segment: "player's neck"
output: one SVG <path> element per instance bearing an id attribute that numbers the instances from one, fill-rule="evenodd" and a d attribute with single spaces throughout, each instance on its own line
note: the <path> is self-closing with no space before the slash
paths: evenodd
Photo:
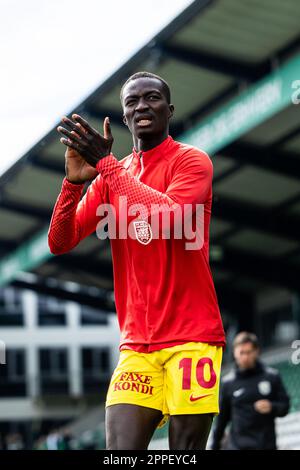
<path id="1" fill-rule="evenodd" d="M 148 139 L 139 139 L 134 136 L 133 137 L 134 148 L 135 148 L 137 152 L 150 150 L 159 145 L 168 137 L 168 132 L 169 134 L 168 128 L 164 133 L 159 135 L 151 136 L 150 135 Z"/>

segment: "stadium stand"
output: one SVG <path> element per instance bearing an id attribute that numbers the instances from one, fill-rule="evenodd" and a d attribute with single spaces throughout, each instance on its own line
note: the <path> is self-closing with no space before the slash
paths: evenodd
<path id="1" fill-rule="evenodd" d="M 213 275 L 229 344 L 234 334 L 242 329 L 252 330 L 257 333 L 264 348 L 283 348 L 284 352 L 277 364 L 292 396 L 292 413 L 278 422 L 280 446 L 298 446 L 299 378 L 298 366 L 289 363 L 290 345 L 300 334 L 300 311 L 299 290 L 300 268 L 300 143 L 299 104 L 296 86 L 300 68 L 300 39 L 299 30 L 300 2 L 296 0 L 263 0 L 256 2 L 233 0 L 196 0 L 183 12 L 125 63 L 80 104 L 70 111 L 80 113 L 100 130 L 104 116 L 110 116 L 115 141 L 113 150 L 120 159 L 131 151 L 130 136 L 123 124 L 119 98 L 120 87 L 130 74 L 145 69 L 163 76 L 171 85 L 176 112 L 169 132 L 174 138 L 201 147 L 211 155 L 214 166 L 214 194 L 211 230 L 210 257 Z M 114 315 L 113 286 L 110 248 L 108 241 L 100 241 L 93 233 L 70 253 L 60 256 L 51 255 L 47 243 L 47 233 L 53 207 L 64 176 L 64 150 L 59 141 L 56 125 L 0 178 L 0 285 L 32 291 L 64 301 L 69 301 Z M 74 427 L 73 445 L 82 448 L 90 445 L 103 446 L 103 425 L 101 421 L 94 439 L 95 425 L 83 416 L 68 424 Z M 8 321 L 7 313 L 1 305 L 0 325 Z M 64 281 L 82 286 L 76 290 L 64 288 Z M 158 432 L 150 445 L 159 445 L 163 436 Z M 68 405 L 73 406 L 74 396 L 65 395 Z M 9 340 L 12 325 L 6 325 L 5 331 Z M 224 364 L 230 364 L 230 354 L 227 350 Z M 20 419 L 15 415 L 14 424 Z"/>

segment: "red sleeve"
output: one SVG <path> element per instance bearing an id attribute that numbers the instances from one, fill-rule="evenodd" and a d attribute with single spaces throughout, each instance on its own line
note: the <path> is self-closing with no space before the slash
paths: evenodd
<path id="1" fill-rule="evenodd" d="M 213 173 L 213 166 L 209 156 L 204 152 L 196 149 L 183 155 L 176 167 L 172 180 L 167 189 L 166 194 L 173 200 L 182 206 L 184 204 L 204 204 L 207 200 L 211 190 Z"/>
<path id="2" fill-rule="evenodd" d="M 213 167 L 210 159 L 206 153 L 196 149 L 184 154 L 179 158 L 171 181 L 165 193 L 156 190 L 148 186 L 129 174 L 120 162 L 111 154 L 99 161 L 96 166 L 101 175 L 112 191 L 119 195 L 126 196 L 128 206 L 135 204 L 143 204 L 147 209 L 146 217 L 153 213 L 153 205 L 160 207 L 159 212 L 174 210 L 181 207 L 185 204 L 204 204 L 209 194 L 212 182 Z"/>
<path id="3" fill-rule="evenodd" d="M 57 198 L 53 211 L 48 232 L 48 243 L 51 253 L 56 255 L 65 253 L 71 250 L 83 239 L 95 231 L 97 224 L 101 219 L 96 213 L 98 205 L 106 201 L 104 190 L 104 183 L 101 177 L 97 176 L 91 183 L 82 199 L 80 200 L 83 190 L 85 184 L 74 184 L 68 181 L 66 177 L 63 179 L 61 191 Z"/>

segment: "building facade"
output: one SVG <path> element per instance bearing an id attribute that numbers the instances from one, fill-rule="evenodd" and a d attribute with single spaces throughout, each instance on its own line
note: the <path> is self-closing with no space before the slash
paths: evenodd
<path id="1" fill-rule="evenodd" d="M 6 434 L 20 432 L 26 441 L 32 441 L 36 437 L 79 416 L 94 406 L 103 406 L 110 377 L 118 359 L 119 330 L 115 313 L 100 311 L 68 301 L 62 301 L 49 296 L 39 295 L 29 290 L 22 290 L 11 287 L 6 287 L 0 290 L 0 337 L 2 348 L 0 371 L 0 432 L 2 436 L 2 445 Z"/>

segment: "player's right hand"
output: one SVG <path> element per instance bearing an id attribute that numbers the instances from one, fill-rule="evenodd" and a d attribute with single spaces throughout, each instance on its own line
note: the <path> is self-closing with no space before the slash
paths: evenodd
<path id="1" fill-rule="evenodd" d="M 98 171 L 84 160 L 78 152 L 74 149 L 67 147 L 65 154 L 65 171 L 67 180 L 75 184 L 82 184 L 89 180 L 94 179 L 98 175 Z M 81 137 L 74 131 L 70 132 L 78 137 Z"/>

